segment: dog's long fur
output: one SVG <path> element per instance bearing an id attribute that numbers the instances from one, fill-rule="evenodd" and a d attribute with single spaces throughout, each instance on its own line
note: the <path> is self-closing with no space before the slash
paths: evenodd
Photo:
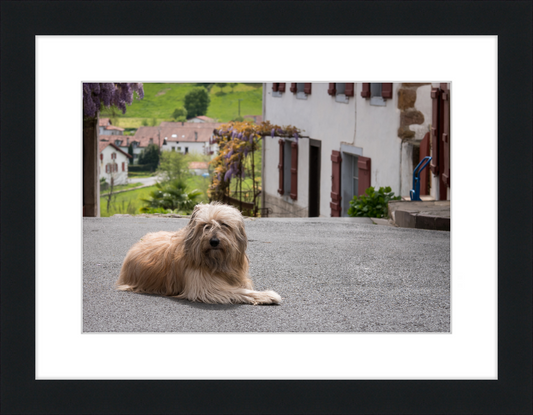
<path id="1" fill-rule="evenodd" d="M 187 226 L 175 232 L 159 232 L 147 234 L 129 250 L 123 263 L 119 278 L 116 284 L 118 290 L 157 294 L 206 303 L 220 303 L 277 304 L 281 302 L 281 297 L 273 291 L 255 291 L 249 275 L 249 262 L 246 254 L 247 238 L 241 213 L 233 207 L 215 202 L 196 206 Z M 211 246 L 212 239 L 218 239 L 219 243 L 216 247 Z"/>

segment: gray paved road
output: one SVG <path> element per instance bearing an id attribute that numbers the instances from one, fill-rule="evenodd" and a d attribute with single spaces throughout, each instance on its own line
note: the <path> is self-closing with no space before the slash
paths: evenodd
<path id="1" fill-rule="evenodd" d="M 276 306 L 227 305 L 210 305 L 157 296 L 114 291 L 114 287 L 123 259 L 130 246 L 147 232 L 178 229 L 186 225 L 186 219 L 124 217 L 120 218 L 84 218 L 83 287 L 83 332 L 450 332 L 450 233 L 389 227 L 371 224 L 369 219 L 341 218 L 278 219 L 270 218 L 245 221 L 249 242 L 248 254 L 251 262 L 251 275 L 257 290 L 273 289 L 283 297 L 283 304 Z"/>

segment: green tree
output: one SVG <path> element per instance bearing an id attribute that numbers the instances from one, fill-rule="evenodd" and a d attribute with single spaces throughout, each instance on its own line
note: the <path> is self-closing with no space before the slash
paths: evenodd
<path id="1" fill-rule="evenodd" d="M 131 142 L 128 147 L 128 154 L 132 157 L 129 160 L 129 164 L 133 164 L 134 160 L 134 152 L 133 145 Z"/>
<path id="2" fill-rule="evenodd" d="M 158 174 L 162 179 L 164 181 L 171 181 L 185 176 L 188 172 L 188 160 L 186 156 L 179 152 L 163 151 L 160 158 L 160 163 L 158 169 Z"/>
<path id="3" fill-rule="evenodd" d="M 196 83 L 195 85 L 197 86 L 206 88 L 208 92 L 210 92 L 212 88 L 215 84 L 213 83 Z"/>
<path id="4" fill-rule="evenodd" d="M 239 84 L 237 83 L 228 83 L 228 84 L 230 87 L 232 91 L 232 93 L 234 92 L 234 88 Z"/>
<path id="5" fill-rule="evenodd" d="M 146 165 L 151 165 L 153 169 L 156 169 L 159 163 L 160 156 L 159 151 L 159 147 L 155 144 L 151 144 L 146 147 L 146 149 L 142 151 L 139 157 L 139 164 Z"/>
<path id="6" fill-rule="evenodd" d="M 221 90 L 229 84 L 225 83 L 216 83 L 215 86 L 219 87 Z"/>
<path id="7" fill-rule="evenodd" d="M 172 115 L 172 118 L 177 121 L 181 121 L 182 119 L 186 119 L 187 115 L 187 111 L 185 108 L 181 107 L 175 109 Z"/>
<path id="8" fill-rule="evenodd" d="M 194 190 L 190 192 L 187 192 L 185 180 L 179 178 L 168 182 L 156 183 L 156 190 L 151 191 L 149 197 L 145 199 L 140 199 L 145 203 L 145 207 L 140 208 L 140 212 L 147 213 L 161 212 L 161 210 L 179 212 L 187 214 L 191 212 L 196 204 L 199 202 L 199 197 L 203 194 L 198 190 Z"/>
<path id="9" fill-rule="evenodd" d="M 209 106 L 210 102 L 210 98 L 209 94 L 205 88 L 201 87 L 194 87 L 184 98 L 184 106 L 190 119 L 191 118 L 201 115 L 205 115 Z"/>

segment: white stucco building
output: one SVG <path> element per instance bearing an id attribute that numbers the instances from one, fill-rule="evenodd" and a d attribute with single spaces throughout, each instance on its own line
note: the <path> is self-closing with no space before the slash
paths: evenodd
<path id="1" fill-rule="evenodd" d="M 99 141 L 99 179 L 105 178 L 109 184 L 113 181 L 114 185 L 124 184 L 128 184 L 128 163 L 131 156 L 122 150 L 112 142 Z"/>
<path id="2" fill-rule="evenodd" d="M 201 122 L 197 123 L 181 122 L 162 122 L 160 126 L 150 127 L 140 127 L 132 138 L 130 142 L 134 144 L 134 151 L 139 153 L 150 144 L 157 144 L 162 151 L 173 151 L 180 152 L 184 154 L 191 153 L 214 155 L 218 148 L 217 144 L 212 142 L 213 134 L 213 130 L 221 125 L 221 123 L 215 123 Z"/>
<path id="3" fill-rule="evenodd" d="M 346 216 L 350 200 L 371 185 L 376 188 L 390 186 L 396 195 L 407 196 L 412 188 L 412 171 L 423 157 L 431 154 L 434 158 L 431 175 L 429 165 L 423 172 L 429 179 L 422 182 L 421 195 L 427 194 L 438 200 L 449 200 L 449 85 L 436 83 L 286 83 L 265 83 L 263 90 L 263 119 L 280 126 L 292 125 L 302 130 L 303 137 L 298 140 L 265 137 L 263 149 L 263 181 L 262 206 L 271 208 L 271 216 Z M 436 126 L 435 133 L 439 138 L 430 150 L 431 126 Z M 445 144 L 441 142 L 442 134 L 447 137 Z"/>

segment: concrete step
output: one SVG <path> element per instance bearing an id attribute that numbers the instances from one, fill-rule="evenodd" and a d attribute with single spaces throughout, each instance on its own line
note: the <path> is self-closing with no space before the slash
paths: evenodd
<path id="1" fill-rule="evenodd" d="M 433 230 L 450 231 L 450 201 L 409 201 L 402 200 L 398 201 L 392 201 L 388 203 L 389 217 L 394 225 L 401 227 Z"/>

